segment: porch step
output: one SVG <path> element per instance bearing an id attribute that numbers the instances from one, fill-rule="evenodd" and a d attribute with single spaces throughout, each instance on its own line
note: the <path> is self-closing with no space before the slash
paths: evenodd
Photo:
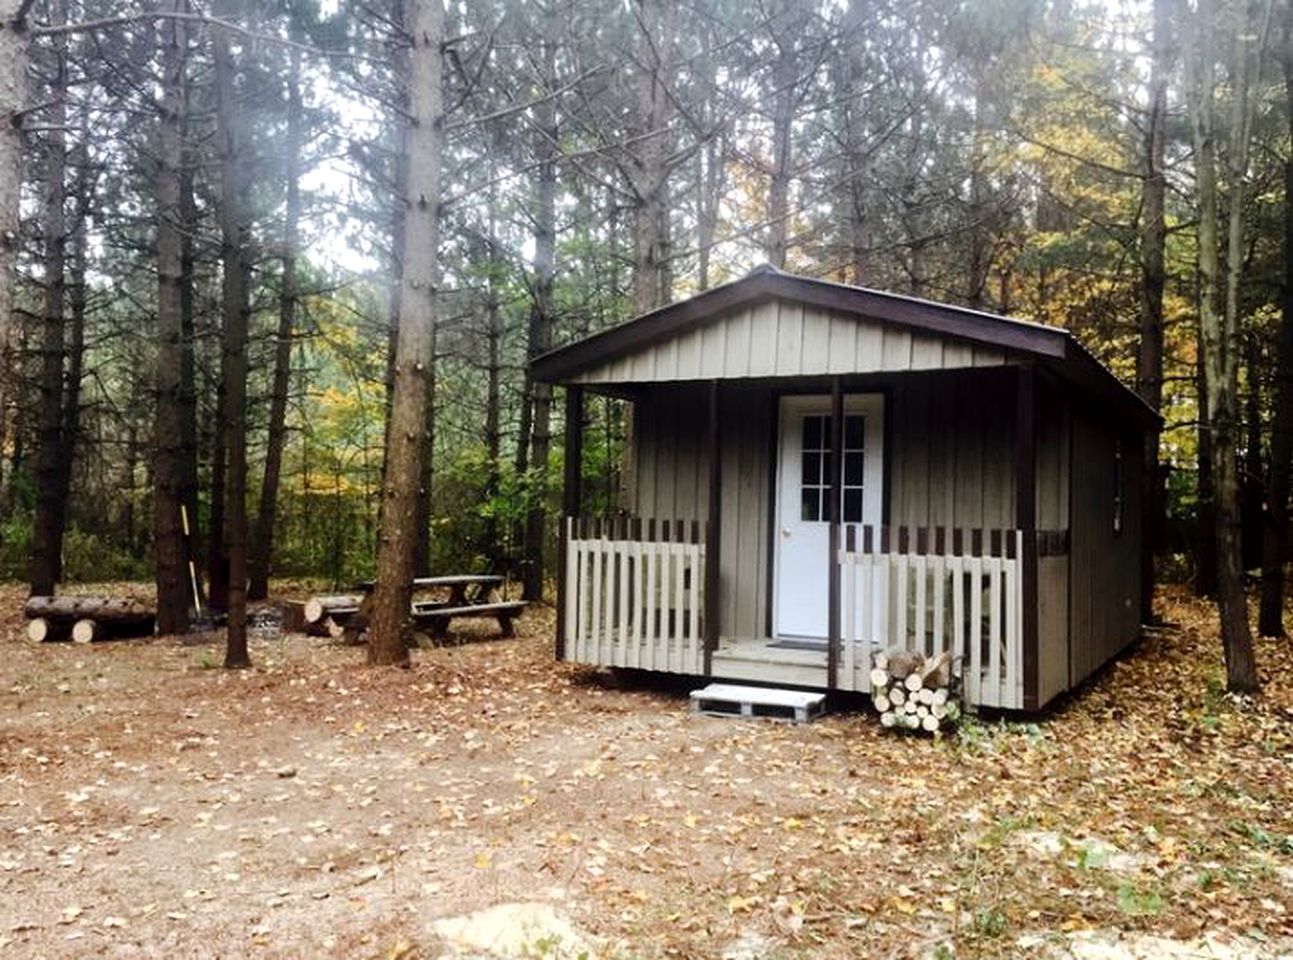
<path id="1" fill-rule="evenodd" d="M 825 713 L 825 695 L 821 693 L 714 683 L 702 689 L 692 691 L 690 696 L 694 712 L 717 716 L 763 717 L 798 722 L 807 722 Z"/>

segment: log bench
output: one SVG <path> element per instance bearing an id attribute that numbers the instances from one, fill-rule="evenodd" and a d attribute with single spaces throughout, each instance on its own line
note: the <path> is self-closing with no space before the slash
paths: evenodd
<path id="1" fill-rule="evenodd" d="M 496 620 L 503 638 L 511 638 L 515 636 L 513 621 L 522 614 L 527 605 L 525 601 L 505 601 L 499 602 L 459 605 L 431 602 L 413 604 L 412 619 L 417 623 L 428 628 L 433 638 L 440 639 L 447 635 L 451 621 L 456 618 L 492 618 Z"/>

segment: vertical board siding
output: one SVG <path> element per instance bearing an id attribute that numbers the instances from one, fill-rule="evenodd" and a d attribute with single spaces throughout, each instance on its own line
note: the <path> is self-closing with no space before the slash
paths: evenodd
<path id="1" fill-rule="evenodd" d="M 771 300 L 733 309 L 699 326 L 579 374 L 574 381 L 587 384 L 637 383 L 707 379 L 734 379 L 776 376 L 811 376 L 832 374 L 900 372 L 1005 365 L 1008 359 L 1001 349 L 974 346 L 851 314 L 834 312 L 790 301 Z"/>
<path id="2" fill-rule="evenodd" d="M 769 394 L 761 389 L 731 385 L 723 388 L 721 403 L 722 436 L 721 535 L 718 549 L 720 630 L 725 636 L 766 636 L 768 512 L 769 508 Z M 708 520 L 708 457 L 705 418 L 696 414 L 707 404 L 705 385 L 689 384 L 642 392 L 636 401 L 635 422 L 638 426 L 636 460 L 638 498 L 632 511 L 641 518 L 694 518 L 702 524 Z"/>
<path id="3" fill-rule="evenodd" d="M 1013 440 L 1013 396 L 1009 379 L 993 370 L 970 374 L 914 374 L 897 381 L 890 393 L 891 429 L 885 440 L 889 466 L 889 523 L 894 526 L 1005 529 L 1014 524 Z"/>
<path id="4" fill-rule="evenodd" d="M 1140 456 L 1139 435 L 1126 436 L 1122 439 L 1124 480 L 1124 528 L 1120 535 L 1113 531 L 1115 473 L 1114 452 L 1117 434 L 1109 425 L 1082 408 L 1074 407 L 1072 414 L 1072 455 L 1071 470 L 1072 522 L 1070 532 L 1071 605 L 1069 612 L 1070 686 L 1078 685 L 1139 635 Z"/>

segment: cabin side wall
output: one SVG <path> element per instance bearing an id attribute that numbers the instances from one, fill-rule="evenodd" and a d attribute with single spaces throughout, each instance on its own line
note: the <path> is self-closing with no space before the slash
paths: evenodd
<path id="1" fill-rule="evenodd" d="M 1038 383 L 1037 400 L 1036 526 L 1039 531 L 1066 531 L 1069 525 L 1070 489 L 1070 406 L 1067 394 L 1060 385 L 1045 381 Z M 1070 686 L 1068 649 L 1069 635 L 1069 582 L 1070 558 L 1067 552 L 1038 552 L 1038 689 L 1037 706 L 1040 707 Z"/>
<path id="2" fill-rule="evenodd" d="M 1072 501 L 1070 541 L 1069 686 L 1078 685 L 1139 636 L 1140 588 L 1139 554 L 1142 531 L 1141 526 L 1139 436 L 1133 432 L 1121 433 L 1102 413 L 1075 402 L 1072 414 Z M 1123 500 L 1121 532 L 1114 529 L 1115 496 L 1120 487 Z M 1121 443 L 1121 484 L 1116 452 Z"/>

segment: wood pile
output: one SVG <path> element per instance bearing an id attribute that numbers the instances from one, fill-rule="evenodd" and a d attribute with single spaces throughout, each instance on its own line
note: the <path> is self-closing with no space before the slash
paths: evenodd
<path id="1" fill-rule="evenodd" d="M 927 660 L 921 653 L 894 647 L 876 656 L 870 675 L 871 695 L 884 727 L 935 732 L 959 717 L 959 706 L 953 695 L 950 653 L 944 652 Z"/>
<path id="2" fill-rule="evenodd" d="M 155 612 L 138 601 L 126 598 L 82 596 L 32 596 L 26 602 L 24 612 L 28 619 L 27 636 L 34 642 L 58 642 L 70 639 L 79 643 L 89 643 L 104 639 L 149 636 L 154 632 Z"/>

